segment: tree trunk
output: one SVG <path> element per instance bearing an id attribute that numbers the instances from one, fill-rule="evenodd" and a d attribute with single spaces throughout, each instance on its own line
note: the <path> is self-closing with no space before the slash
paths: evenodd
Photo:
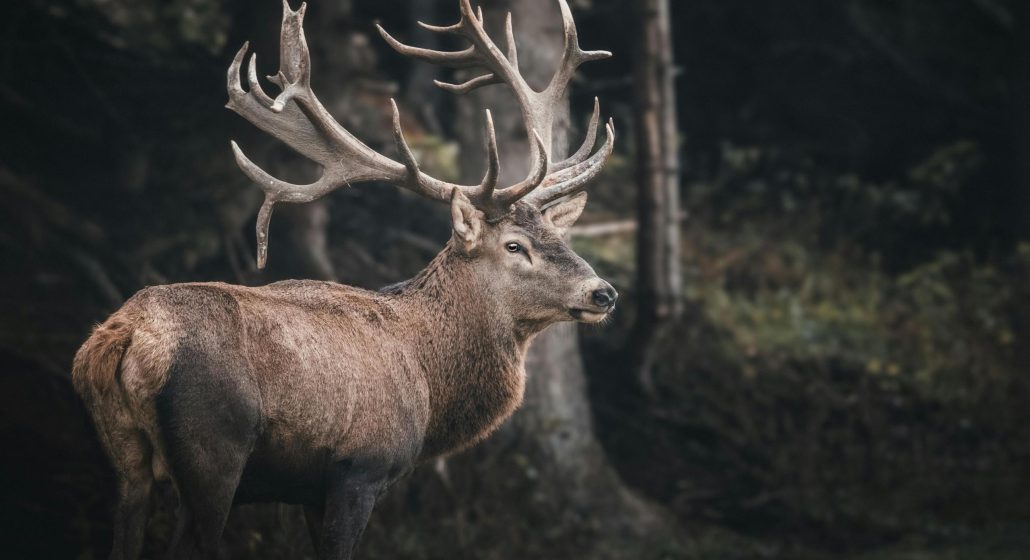
<path id="1" fill-rule="evenodd" d="M 679 261 L 679 169 L 674 65 L 668 0 L 638 0 L 634 9 L 637 31 L 637 45 L 635 55 L 638 197 L 637 268 L 638 314 L 631 345 L 639 388 L 652 399 L 656 393 L 653 376 L 655 350 L 666 326 L 681 310 L 680 290 L 681 276 Z"/>
<path id="2" fill-rule="evenodd" d="M 1013 35 L 1015 57 L 1011 65 L 1010 101 L 1012 118 L 1009 119 L 1010 153 L 1009 157 L 1013 183 L 1021 186 L 1017 191 L 1017 212 L 1024 217 L 1020 233 L 1024 238 L 1030 235 L 1030 221 L 1024 218 L 1030 215 L 1030 160 L 1027 156 L 1030 151 L 1030 30 L 1030 7 L 1025 3 L 1016 3 L 1012 8 L 1015 24 Z"/>
<path id="3" fill-rule="evenodd" d="M 415 63 L 412 68 L 403 95 L 406 105 L 416 112 L 428 131 L 442 137 L 445 133 L 439 119 L 438 108 L 443 92 L 434 83 L 440 76 L 440 67 L 434 64 Z M 421 0 L 411 3 L 409 38 L 411 43 L 427 49 L 440 50 L 443 46 L 440 34 L 421 27 L 417 22 L 429 23 L 438 21 L 438 16 L 440 0 Z M 447 2 L 449 8 L 452 3 Z"/>
<path id="4" fill-rule="evenodd" d="M 615 553 L 614 541 L 633 542 L 649 536 L 665 537 L 664 521 L 650 506 L 627 489 L 611 466 L 594 432 L 576 324 L 566 323 L 553 326 L 535 339 L 527 359 L 527 385 L 524 405 L 496 435 L 472 453 L 473 460 L 481 464 L 508 460 L 525 461 L 523 468 L 533 481 L 528 492 L 511 498 L 529 503 L 511 502 L 505 506 L 527 511 L 544 505 L 556 517 L 541 520 L 549 531 L 562 531 L 561 538 L 586 532 L 590 549 L 581 551 L 576 557 L 602 558 Z M 467 181 L 477 181 L 484 171 L 483 109 L 492 109 L 502 161 L 501 184 L 511 184 L 524 178 L 529 171 L 529 143 L 520 112 L 510 93 L 502 85 L 481 89 L 471 96 L 475 103 L 461 103 L 461 136 L 463 172 Z M 563 32 L 557 2 L 550 0 L 495 0 L 482 2 L 488 29 L 494 37 L 502 37 L 505 12 L 512 11 L 522 71 L 533 88 L 544 88 L 558 64 L 562 49 Z M 564 158 L 569 147 L 569 107 L 566 99 L 553 130 L 552 162 Z M 485 484 L 508 483 L 489 478 Z"/>

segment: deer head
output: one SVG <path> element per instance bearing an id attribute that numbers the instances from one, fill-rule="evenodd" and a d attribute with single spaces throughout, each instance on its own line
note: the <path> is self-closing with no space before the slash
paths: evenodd
<path id="1" fill-rule="evenodd" d="M 433 178 L 422 171 L 405 140 L 396 103 L 392 103 L 394 135 L 400 162 L 378 153 L 353 136 L 331 116 L 312 91 L 310 58 L 302 26 L 306 5 L 294 10 L 284 1 L 279 72 L 268 79 L 282 90 L 274 99 L 265 93 L 257 80 L 256 57 L 250 56 L 247 73 L 249 91 L 241 85 L 242 66 L 249 45 L 242 46 L 228 71 L 229 108 L 324 168 L 321 178 L 312 184 L 296 185 L 274 178 L 248 159 L 234 141 L 231 146 L 240 169 L 263 189 L 266 195 L 257 220 L 258 267 L 264 267 L 267 257 L 268 227 L 276 202 L 310 202 L 342 187 L 369 181 L 388 183 L 450 205 L 454 235 L 448 249 L 458 254 L 466 266 L 484 279 L 485 287 L 520 313 L 515 319 L 545 323 L 569 319 L 592 322 L 601 320 L 614 306 L 617 295 L 568 245 L 563 236 L 580 215 L 586 203 L 585 185 L 600 172 L 614 149 L 614 125 L 610 119 L 605 125 L 606 139 L 602 146 L 594 152 L 600 119 L 597 99 L 584 143 L 569 159 L 551 162 L 551 137 L 557 108 L 563 101 L 576 68 L 582 63 L 612 56 L 606 51 L 582 51 L 567 0 L 558 0 L 564 25 L 564 51 L 558 69 L 545 89 L 538 91 L 529 86 L 520 73 L 510 13 L 506 23 L 506 48 L 504 53 L 485 32 L 482 10 L 474 11 L 469 0 L 460 0 L 460 21 L 447 27 L 419 24 L 430 31 L 457 35 L 470 43 L 465 50 L 445 52 L 404 45 L 377 26 L 384 39 L 401 54 L 447 67 L 482 69 L 482 74 L 462 84 L 437 82 L 437 86 L 460 95 L 491 84 L 505 84 L 517 99 L 530 140 L 531 171 L 523 181 L 502 187 L 499 183 L 500 160 L 491 114 L 486 111 L 487 171 L 479 185 L 460 185 Z"/>

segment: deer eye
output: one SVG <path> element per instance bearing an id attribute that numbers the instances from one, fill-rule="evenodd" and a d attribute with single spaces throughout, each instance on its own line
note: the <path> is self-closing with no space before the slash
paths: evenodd
<path id="1" fill-rule="evenodd" d="M 522 247 L 519 243 L 515 242 L 508 242 L 505 246 L 506 250 L 510 253 L 518 253 L 523 251 Z"/>

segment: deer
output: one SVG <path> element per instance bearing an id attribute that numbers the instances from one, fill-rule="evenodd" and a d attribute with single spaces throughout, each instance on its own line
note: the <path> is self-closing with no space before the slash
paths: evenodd
<path id="1" fill-rule="evenodd" d="M 391 101 L 397 160 L 372 150 L 337 122 L 312 92 L 310 56 L 303 30 L 305 3 L 295 10 L 284 0 L 278 73 L 267 79 L 281 90 L 274 98 L 265 93 L 257 78 L 256 55 L 249 58 L 245 90 L 242 66 L 250 45 L 242 45 L 227 72 L 228 108 L 323 168 L 321 178 L 308 185 L 291 184 L 273 177 L 248 158 L 234 140 L 230 145 L 239 168 L 266 193 L 256 220 L 258 267 L 266 266 L 270 218 L 275 204 L 311 202 L 343 187 L 370 182 L 395 186 L 450 206 L 451 236 L 442 251 L 414 278 L 373 292 L 328 281 L 288 280 L 255 288 L 214 282 L 144 287 L 94 330 L 75 356 L 71 375 L 117 477 L 111 559 L 137 558 L 141 553 L 152 493 L 157 482 L 170 481 L 178 496 L 178 518 L 169 553 L 172 558 L 215 557 L 230 508 L 236 503 L 275 502 L 301 505 L 319 558 L 351 559 L 377 499 L 389 485 L 421 464 L 461 451 L 489 436 L 521 404 L 525 386 L 525 355 L 535 336 L 557 322 L 600 323 L 614 311 L 618 294 L 567 243 L 566 234 L 586 206 L 585 186 L 598 175 L 614 151 L 614 123 L 607 120 L 603 145 L 596 149 L 600 117 L 597 98 L 582 146 L 566 159 L 552 162 L 552 130 L 557 110 L 579 65 L 611 56 L 607 51 L 582 51 L 568 1 L 557 0 L 564 26 L 564 54 L 547 88 L 531 88 L 520 73 L 511 15 L 507 15 L 504 51 L 487 35 L 482 10 L 459 0 L 460 20 L 451 26 L 420 25 L 432 31 L 456 35 L 470 44 L 464 51 L 435 51 L 403 44 L 377 25 L 384 40 L 403 55 L 452 68 L 477 69 L 483 73 L 462 84 L 437 82 L 443 89 L 460 94 L 493 84 L 505 85 L 517 99 L 531 144 L 529 175 L 515 184 L 499 186 L 500 157 L 490 111 L 485 114 L 486 170 L 480 184 L 460 185 L 424 174 L 403 135 L 397 103 Z"/>

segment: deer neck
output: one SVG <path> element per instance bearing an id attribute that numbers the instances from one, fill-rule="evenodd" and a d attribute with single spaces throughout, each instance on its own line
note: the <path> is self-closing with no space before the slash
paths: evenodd
<path id="1" fill-rule="evenodd" d="M 430 394 L 431 412 L 423 453 L 424 457 L 437 456 L 465 448 L 486 436 L 514 411 L 521 402 L 525 385 L 524 358 L 530 342 L 537 329 L 518 324 L 491 289 L 491 284 L 477 272 L 473 263 L 449 245 L 416 277 L 393 289 L 393 296 L 411 322 L 410 326 L 412 350 L 426 376 Z"/>

